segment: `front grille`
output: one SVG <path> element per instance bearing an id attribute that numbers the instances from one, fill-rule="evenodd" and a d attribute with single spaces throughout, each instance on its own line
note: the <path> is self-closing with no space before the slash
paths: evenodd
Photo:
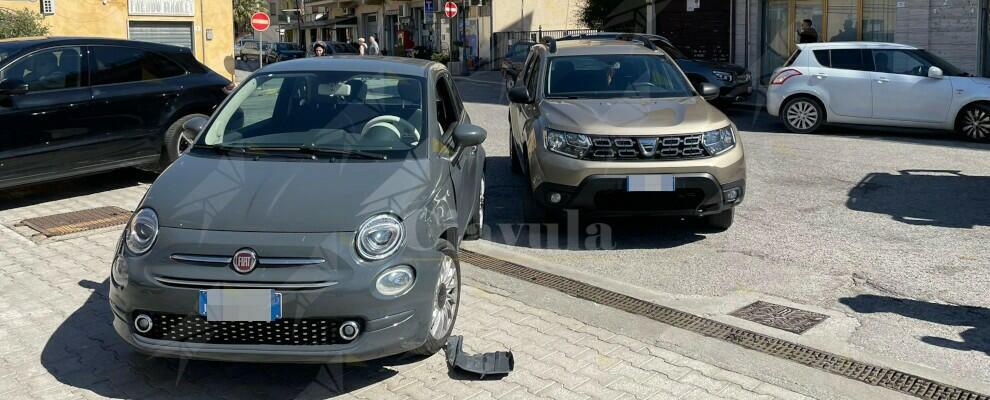
<path id="1" fill-rule="evenodd" d="M 702 138 L 700 134 L 690 135 L 667 136 L 657 137 L 618 137 L 594 136 L 590 137 L 592 146 L 582 159 L 601 161 L 605 160 L 634 161 L 680 160 L 710 157 L 702 145 Z"/>
<path id="2" fill-rule="evenodd" d="M 693 210 L 699 207 L 705 196 L 703 191 L 698 189 L 680 189 L 674 192 L 641 192 L 607 191 L 597 193 L 594 198 L 596 208 L 603 209 L 635 211 L 658 211 Z"/>
<path id="3" fill-rule="evenodd" d="M 133 315 L 145 314 L 152 318 L 153 326 L 149 332 L 137 334 L 150 339 L 164 340 L 180 342 L 210 344 L 253 345 L 324 345 L 343 344 L 351 342 L 338 337 L 339 327 L 343 320 L 323 319 L 285 319 L 268 322 L 260 321 L 207 321 L 205 317 L 197 315 L 183 315 L 135 311 Z"/>

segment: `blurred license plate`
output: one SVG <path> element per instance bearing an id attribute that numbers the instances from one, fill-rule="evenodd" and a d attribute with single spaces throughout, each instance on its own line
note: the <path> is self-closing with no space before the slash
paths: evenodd
<path id="1" fill-rule="evenodd" d="M 627 192 L 670 192 L 675 190 L 675 177 L 672 175 L 632 175 L 627 178 Z"/>
<path id="2" fill-rule="evenodd" d="M 209 289 L 199 291 L 199 314 L 206 317 L 208 321 L 273 321 L 281 318 L 282 305 L 281 294 L 271 289 Z"/>

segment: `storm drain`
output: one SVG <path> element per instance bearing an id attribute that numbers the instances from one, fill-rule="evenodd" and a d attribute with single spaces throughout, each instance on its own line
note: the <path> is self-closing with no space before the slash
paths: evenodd
<path id="1" fill-rule="evenodd" d="M 48 237 L 61 236 L 85 231 L 110 227 L 124 224 L 128 222 L 131 212 L 120 208 L 112 207 L 102 207 L 22 220 L 19 224 L 30 228 Z"/>
<path id="2" fill-rule="evenodd" d="M 798 334 L 802 334 L 823 321 L 829 317 L 825 315 L 767 302 L 757 301 L 731 313 L 729 315 L 754 322 L 770 327 L 787 331 Z"/>
<path id="3" fill-rule="evenodd" d="M 652 319 L 659 322 L 731 343 L 756 351 L 825 371 L 871 385 L 881 387 L 925 399 L 954 400 L 990 400 L 989 396 L 958 388 L 892 369 L 861 362 L 845 357 L 736 327 L 581 282 L 469 251 L 460 250 L 461 260 L 472 265 L 553 289 L 572 296 Z"/>

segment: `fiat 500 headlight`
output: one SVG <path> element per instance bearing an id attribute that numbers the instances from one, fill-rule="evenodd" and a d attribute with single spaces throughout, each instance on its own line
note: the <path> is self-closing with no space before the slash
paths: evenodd
<path id="1" fill-rule="evenodd" d="M 370 261 L 379 260 L 386 258 L 394 254 L 399 247 L 404 236 L 404 228 L 402 222 L 397 216 L 390 214 L 380 214 L 371 217 L 361 225 L 357 232 L 356 241 L 356 249 L 359 255 L 363 258 Z"/>
<path id="2" fill-rule="evenodd" d="M 147 208 L 141 208 L 131 219 L 126 229 L 125 236 L 125 244 L 129 251 L 135 255 L 140 255 L 146 253 L 154 244 L 159 232 L 159 223 L 157 215 L 154 210 Z"/>
<path id="3" fill-rule="evenodd" d="M 574 158 L 581 158 L 590 148 L 592 144 L 590 139 L 585 135 L 581 134 L 557 131 L 551 129 L 547 129 L 545 137 L 545 145 L 548 150 Z"/>
<path id="4" fill-rule="evenodd" d="M 734 130 L 731 125 L 723 128 L 703 133 L 703 144 L 710 154 L 717 155 L 729 150 L 730 149 L 735 146 L 736 142 L 734 135 Z"/>

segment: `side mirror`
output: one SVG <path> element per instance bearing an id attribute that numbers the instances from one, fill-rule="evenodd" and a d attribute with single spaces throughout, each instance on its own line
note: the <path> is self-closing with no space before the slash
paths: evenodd
<path id="1" fill-rule="evenodd" d="M 510 101 L 514 103 L 518 103 L 529 104 L 533 102 L 533 100 L 528 90 L 528 88 L 524 85 L 515 85 L 509 92 L 508 96 Z"/>
<path id="2" fill-rule="evenodd" d="M 194 117 L 187 121 L 183 125 L 183 129 L 186 137 L 194 137 L 200 134 L 206 126 L 209 120 L 205 117 Z"/>
<path id="3" fill-rule="evenodd" d="M 718 87 L 713 84 L 705 82 L 701 82 L 703 83 L 698 84 L 697 89 L 701 95 L 705 100 L 713 100 L 717 99 L 720 93 Z"/>
<path id="4" fill-rule="evenodd" d="M 29 85 L 22 80 L 16 79 L 9 79 L 0 81 L 0 96 L 4 96 L 21 95 L 27 93 L 29 90 Z"/>
<path id="5" fill-rule="evenodd" d="M 927 74 L 929 78 L 939 79 L 943 78 L 944 74 L 942 69 L 938 67 L 934 66 L 933 66 L 928 69 Z"/>
<path id="6" fill-rule="evenodd" d="M 462 148 L 476 146 L 481 144 L 486 140 L 487 136 L 486 130 L 478 126 L 470 124 L 460 124 L 455 129 L 453 133 L 453 140 L 456 146 Z"/>

